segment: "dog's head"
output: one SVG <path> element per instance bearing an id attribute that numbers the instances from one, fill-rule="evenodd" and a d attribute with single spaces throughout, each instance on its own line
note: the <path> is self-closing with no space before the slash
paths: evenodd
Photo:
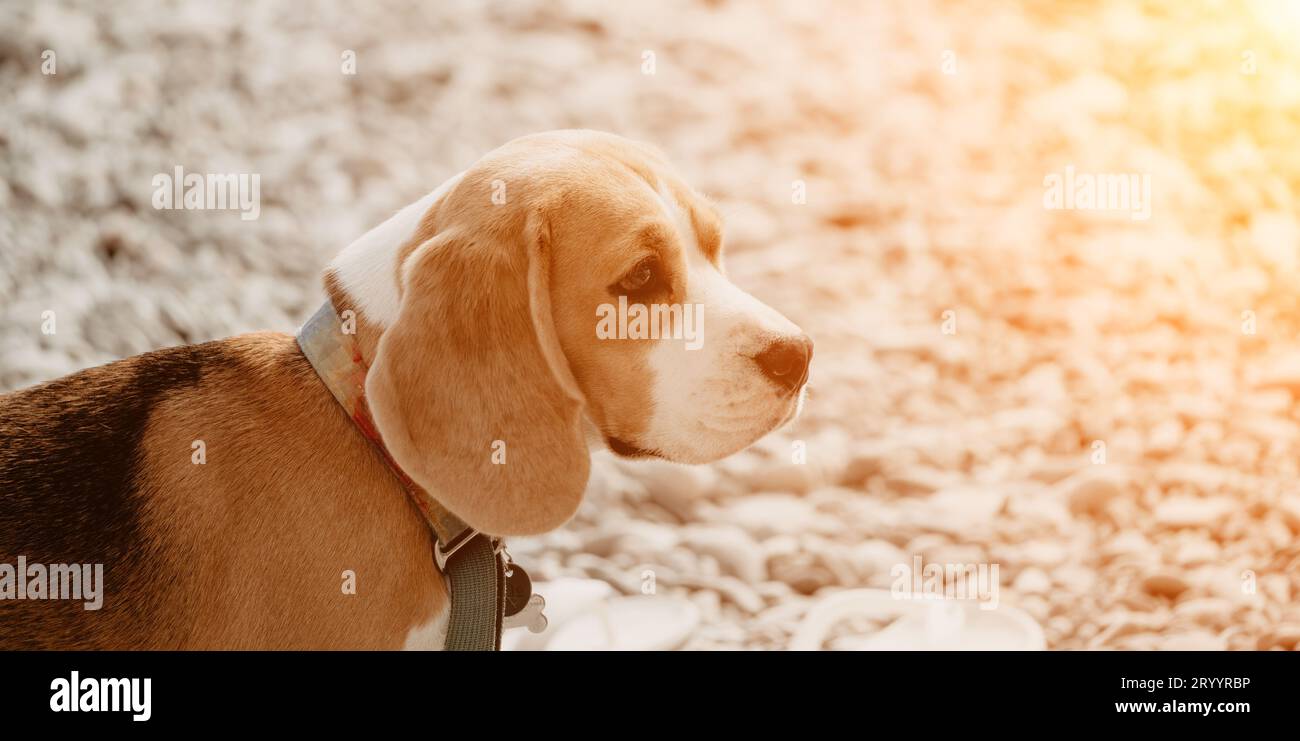
<path id="1" fill-rule="evenodd" d="M 471 526 L 495 535 L 536 533 L 559 526 L 575 512 L 589 475 L 588 438 L 597 437 L 618 455 L 654 456 L 685 463 L 709 462 L 738 451 L 796 415 L 812 352 L 811 342 L 793 323 L 729 282 L 723 274 L 721 224 L 713 208 L 679 179 L 656 150 L 618 137 L 589 131 L 561 131 L 524 137 L 505 145 L 348 247 L 331 266 L 330 278 L 351 305 L 378 334 L 365 387 L 372 414 L 389 452 L 409 475 Z"/>

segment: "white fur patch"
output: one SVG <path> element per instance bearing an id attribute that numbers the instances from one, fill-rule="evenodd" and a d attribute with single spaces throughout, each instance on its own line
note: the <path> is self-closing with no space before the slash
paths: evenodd
<path id="1" fill-rule="evenodd" d="M 410 630 L 403 646 L 403 650 L 418 651 L 442 651 L 445 646 L 450 608 L 450 600 L 444 600 L 443 608 L 429 621 Z"/>
<path id="2" fill-rule="evenodd" d="M 731 283 L 704 255 L 687 212 L 661 184 L 658 195 L 665 212 L 683 241 L 687 273 L 684 303 L 704 305 L 702 347 L 697 351 L 687 350 L 683 342 L 663 339 L 650 351 L 649 362 L 655 377 L 652 392 L 654 410 L 640 445 L 662 451 L 671 459 L 687 462 L 703 462 L 717 459 L 749 444 L 787 417 L 797 401 L 778 394 L 750 357 L 774 337 L 798 335 L 801 330 L 784 316 Z"/>
<path id="3" fill-rule="evenodd" d="M 422 220 L 435 203 L 461 179 L 462 173 L 451 178 L 416 202 L 407 206 L 379 225 L 370 230 L 343 249 L 330 264 L 341 285 L 367 319 L 382 328 L 390 326 L 396 320 L 400 306 L 400 286 L 397 260 L 401 249 L 417 231 Z"/>

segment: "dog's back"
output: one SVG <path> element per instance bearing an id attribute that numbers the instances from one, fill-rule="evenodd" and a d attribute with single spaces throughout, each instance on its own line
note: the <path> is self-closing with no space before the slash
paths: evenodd
<path id="1" fill-rule="evenodd" d="M 81 599 L 0 599 L 0 649 L 279 648 L 400 648 L 411 626 L 428 620 L 441 586 L 432 562 L 428 531 L 378 456 L 323 387 L 290 335 L 263 333 L 150 352 L 0 397 L 0 564 L 102 564 L 101 609 L 89 610 Z M 347 571 L 356 575 L 359 595 L 342 593 L 340 577 Z"/>
<path id="2" fill-rule="evenodd" d="M 166 583 L 176 575 L 167 573 L 171 559 L 157 557 L 153 534 L 142 523 L 147 502 L 142 489 L 141 444 L 152 408 L 168 394 L 182 393 L 200 383 L 203 377 L 237 362 L 226 341 L 169 348 L 83 371 L 0 397 L 0 563 L 15 564 L 20 556 L 29 564 L 100 564 L 114 595 L 97 610 L 85 610 L 86 600 L 18 600 L 0 605 L 0 635 L 6 648 L 91 647 L 133 648 L 173 643 L 172 637 L 158 634 L 159 612 L 170 607 L 150 597 L 150 584 Z"/>

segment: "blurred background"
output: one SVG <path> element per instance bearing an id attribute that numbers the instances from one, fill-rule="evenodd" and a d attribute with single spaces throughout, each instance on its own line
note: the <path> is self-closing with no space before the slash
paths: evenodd
<path id="1" fill-rule="evenodd" d="M 730 278 L 799 323 L 818 343 L 804 416 L 754 448 L 708 468 L 598 461 L 581 514 L 560 532 L 510 543 L 552 606 L 550 631 L 509 635 L 512 648 L 1076 648 L 1294 649 L 1299 638 L 1300 426 L 1300 223 L 1300 3 L 1111 0 L 1068 2 L 410 2 L 0 2 L 0 392 L 150 349 L 267 328 L 291 333 L 320 303 L 323 264 L 352 239 L 508 139 L 539 130 L 588 126 L 655 143 L 724 212 Z M 231 211 L 155 211 L 152 177 L 180 165 L 190 172 L 260 173 L 261 218 L 247 222 Z M 1150 215 L 1045 207 L 1046 179 L 1068 169 L 1149 177 Z M 995 594 L 981 600 L 919 600 L 898 582 L 917 561 L 995 567 Z M 41 333 L 44 311 L 55 311 L 57 333 Z"/>

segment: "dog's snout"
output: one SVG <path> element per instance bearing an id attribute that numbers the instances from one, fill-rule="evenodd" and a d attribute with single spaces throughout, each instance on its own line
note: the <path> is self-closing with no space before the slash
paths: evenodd
<path id="1" fill-rule="evenodd" d="M 800 388 L 807 379 L 813 346 L 811 339 L 804 335 L 782 338 L 773 342 L 754 358 L 757 363 L 767 377 L 786 390 L 794 390 Z"/>

